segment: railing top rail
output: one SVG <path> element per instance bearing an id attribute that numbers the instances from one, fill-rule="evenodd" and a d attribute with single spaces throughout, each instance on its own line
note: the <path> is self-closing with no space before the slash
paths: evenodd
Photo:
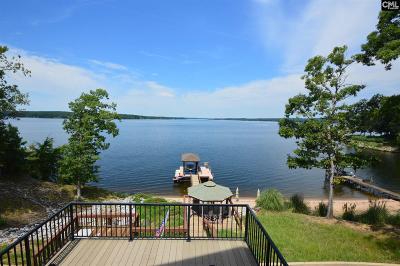
<path id="1" fill-rule="evenodd" d="M 89 205 L 87 206 L 94 205 L 121 205 L 152 206 L 214 206 L 235 207 L 246 207 L 250 208 L 251 207 L 247 204 L 228 204 L 214 203 L 216 204 L 208 203 L 198 203 L 200 204 L 194 203 L 182 203 L 178 202 L 158 203 L 131 203 L 125 202 L 121 203 L 115 202 L 81 202 L 75 201 L 70 203 L 70 204 L 75 205 Z"/>

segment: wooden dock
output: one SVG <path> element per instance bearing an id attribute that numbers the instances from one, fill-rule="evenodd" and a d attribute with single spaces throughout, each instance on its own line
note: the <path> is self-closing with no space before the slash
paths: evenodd
<path id="1" fill-rule="evenodd" d="M 191 178 L 191 185 L 194 186 L 198 185 L 200 183 L 200 179 L 198 174 L 192 174 L 190 180 Z"/>
<path id="2" fill-rule="evenodd" d="M 373 194 L 373 195 L 387 198 L 395 200 L 400 201 L 400 194 L 395 192 L 393 192 L 375 185 L 364 181 L 360 178 L 352 176 L 340 176 L 339 178 L 343 180 L 347 183 L 354 186 L 359 189 L 368 193 Z"/>

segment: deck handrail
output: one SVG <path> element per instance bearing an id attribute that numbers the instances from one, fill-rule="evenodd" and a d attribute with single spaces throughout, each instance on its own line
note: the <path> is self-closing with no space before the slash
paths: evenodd
<path id="1" fill-rule="evenodd" d="M 267 265 L 287 265 L 286 261 L 251 208 L 246 204 L 202 204 L 180 203 L 157 203 L 71 202 L 5 248 L 0 251 L 0 266 L 7 265 L 45 265 L 70 241 L 76 238 L 122 238 L 130 240 L 149 238 L 182 239 L 225 239 L 245 241 L 258 264 Z"/>

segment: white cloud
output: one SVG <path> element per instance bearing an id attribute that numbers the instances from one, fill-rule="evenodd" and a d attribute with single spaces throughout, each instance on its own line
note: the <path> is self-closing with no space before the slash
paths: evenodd
<path id="1" fill-rule="evenodd" d="M 359 64 L 353 64 L 349 70 L 350 75 L 348 79 L 348 82 L 356 84 L 365 84 L 366 88 L 362 91 L 360 93 L 358 98 L 368 98 L 377 93 L 385 95 L 391 95 L 400 93 L 400 77 L 398 73 L 400 73 L 400 60 L 393 62 L 392 70 L 388 71 L 384 70 L 384 66 L 378 62 L 375 66 L 370 67 Z"/>
<path id="2" fill-rule="evenodd" d="M 127 70 L 127 67 L 126 67 L 122 65 L 110 62 L 105 62 L 93 59 L 92 58 L 89 62 L 95 65 L 109 69 L 114 70 Z"/>
<path id="3" fill-rule="evenodd" d="M 165 86 L 161 85 L 154 81 L 148 81 L 145 83 L 148 88 L 154 91 L 157 96 L 168 97 L 174 97 L 174 93 L 173 90 Z"/>
<path id="4" fill-rule="evenodd" d="M 118 101 L 120 107 L 123 112 L 140 113 L 150 115 L 197 117 L 277 117 L 282 116 L 285 104 L 289 96 L 292 96 L 302 91 L 304 87 L 299 75 L 290 75 L 288 76 L 275 78 L 268 80 L 263 80 L 253 81 L 242 85 L 220 88 L 210 92 L 193 91 L 188 93 L 178 94 L 171 89 L 156 83 L 150 82 L 146 82 L 147 88 L 157 89 L 155 90 L 149 90 L 145 89 L 137 90 L 132 90 Z M 158 88 L 162 88 L 161 94 Z"/>
<path id="5" fill-rule="evenodd" d="M 83 91 L 92 88 L 101 87 L 104 79 L 104 77 L 87 69 L 72 65 L 64 64 L 54 59 L 33 55 L 22 50 L 15 49 L 11 49 L 10 54 L 20 54 L 25 67 L 31 70 L 31 77 L 24 77 L 20 75 L 14 75 L 10 78 L 20 86 L 23 91 L 28 92 L 31 96 L 31 102 L 29 108 L 39 110 L 67 110 L 67 103 L 79 95 Z"/>
<path id="6" fill-rule="evenodd" d="M 302 71 L 307 59 L 313 56 L 320 54 L 324 55 L 330 52 L 334 46 L 347 44 L 351 53 L 359 50 L 362 43 L 365 42 L 367 34 L 373 30 L 377 21 L 377 17 L 380 7 L 378 1 L 372 0 L 312 0 L 308 2 L 302 2 L 304 8 L 297 8 L 296 12 L 288 13 L 290 9 L 286 1 L 277 1 L 270 0 L 266 1 L 254 1 L 254 10 L 257 20 L 260 36 L 267 49 L 278 49 L 283 58 L 282 70 L 290 73 Z"/>
<path id="7" fill-rule="evenodd" d="M 24 92 L 30 93 L 31 103 L 27 110 L 68 110 L 68 102 L 79 96 L 82 92 L 99 87 L 106 88 L 110 94 L 112 100 L 117 103 L 119 112 L 126 113 L 149 115 L 197 117 L 282 117 L 288 98 L 304 91 L 304 83 L 300 78 L 301 74 L 288 74 L 268 79 L 251 81 L 240 85 L 217 88 L 210 91 L 192 91 L 181 93 L 178 89 L 169 87 L 154 80 L 143 80 L 134 75 L 128 70 L 123 69 L 107 72 L 91 70 L 78 66 L 66 64 L 57 60 L 30 54 L 24 51 L 13 49 L 12 53 L 18 53 L 22 55 L 22 60 L 28 69 L 32 70 L 32 76 L 27 78 L 18 75 L 12 77 Z M 399 93 L 400 83 L 400 62 L 395 62 L 391 71 L 385 71 L 383 66 L 367 67 L 359 65 L 353 65 L 349 70 L 349 82 L 366 84 L 367 88 L 361 93 L 361 97 L 369 97 L 373 94 L 378 93 L 389 95 Z"/>

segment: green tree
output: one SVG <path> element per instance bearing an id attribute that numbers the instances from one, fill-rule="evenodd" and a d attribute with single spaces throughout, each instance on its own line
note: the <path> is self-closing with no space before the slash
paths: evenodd
<path id="1" fill-rule="evenodd" d="M 376 133 L 380 133 L 383 129 L 384 126 L 379 115 L 379 110 L 380 110 L 385 98 L 382 94 L 376 94 L 368 100 L 363 99 L 353 105 L 349 106 L 349 111 L 347 114 L 347 118 L 355 133 L 365 133 L 367 132 L 371 134 L 375 132 Z"/>
<path id="2" fill-rule="evenodd" d="M 369 131 L 370 126 L 369 124 L 370 118 L 370 114 L 368 106 L 368 101 L 365 99 L 363 99 L 358 102 L 354 104 L 349 108 L 349 113 L 348 111 L 347 118 L 348 120 L 350 125 L 352 125 L 353 129 L 354 132 L 358 132 L 364 134 Z"/>
<path id="3" fill-rule="evenodd" d="M 10 124 L 0 123 L 0 177 L 5 176 L 14 176 L 18 174 L 23 170 L 25 163 L 25 151 L 24 147 L 25 143 L 19 135 L 18 129 Z"/>
<path id="4" fill-rule="evenodd" d="M 11 59 L 8 59 L 6 53 L 9 49 L 5 46 L 0 46 L 0 122 L 1 122 L 10 117 L 14 117 L 16 113 L 18 105 L 25 105 L 29 103 L 28 99 L 28 95 L 23 93 L 19 90 L 18 86 L 14 84 L 9 84 L 6 79 L 7 74 L 15 73 L 13 74 L 19 73 L 25 76 L 30 75 L 30 71 L 26 69 L 20 61 L 21 57 L 20 55 L 11 57 Z"/>
<path id="5" fill-rule="evenodd" d="M 103 89 L 92 90 L 88 93 L 84 93 L 77 99 L 69 104 L 72 113 L 68 118 L 63 121 L 64 129 L 69 135 L 69 143 L 62 148 L 62 158 L 60 162 L 60 176 L 64 182 L 75 184 L 77 191 L 77 197 L 81 198 L 81 188 L 88 182 L 97 181 L 97 175 L 99 167 L 95 164 L 99 157 L 100 151 L 108 149 L 110 144 L 106 142 L 106 134 L 111 135 L 114 137 L 118 135 L 119 131 L 115 122 L 120 117 L 116 112 L 116 104 L 106 102 L 109 98 L 108 93 Z"/>
<path id="6" fill-rule="evenodd" d="M 25 154 L 24 149 L 24 143 L 19 135 L 18 129 L 6 123 L 6 119 L 14 117 L 18 106 L 28 104 L 28 95 L 21 92 L 16 84 L 9 84 L 6 78 L 11 74 L 15 74 L 19 73 L 27 77 L 30 73 L 20 61 L 21 57 L 19 55 L 8 58 L 7 55 L 8 48 L 5 46 L 0 46 L 0 177 L 7 175 L 7 176 L 14 175 L 21 171 L 24 165 L 24 158 Z"/>
<path id="7" fill-rule="evenodd" d="M 378 111 L 378 116 L 381 123 L 380 132 L 386 135 L 389 139 L 394 140 L 397 138 L 399 141 L 400 136 L 400 95 L 393 95 L 385 98 L 381 107 Z M 398 140 L 397 143 L 400 143 Z"/>
<path id="8" fill-rule="evenodd" d="M 327 173 L 329 188 L 329 197 L 327 218 L 333 217 L 333 189 L 336 170 L 349 160 L 346 151 L 346 145 L 350 143 L 350 139 L 352 131 L 350 126 L 346 118 L 348 110 L 348 106 L 344 103 L 346 99 L 357 94 L 365 85 L 346 84 L 346 68 L 353 63 L 353 59 L 345 59 L 345 53 L 348 47 L 344 46 L 342 47 L 335 47 L 331 53 L 326 57 L 320 56 L 316 56 L 308 60 L 303 77 L 305 81 L 306 94 L 300 94 L 294 97 L 290 98 L 285 110 L 285 118 L 279 121 L 280 128 L 279 131 L 280 136 L 287 138 L 296 138 L 297 148 L 292 156 L 288 154 L 287 163 L 290 168 L 297 168 L 299 167 L 309 169 L 315 167 L 325 169 Z"/>
<path id="9" fill-rule="evenodd" d="M 54 148 L 54 140 L 48 137 L 41 143 L 32 144 L 28 147 L 27 152 L 28 169 L 32 177 L 44 180 L 48 180 L 55 181 L 57 178 L 58 163 L 60 159 L 60 148 Z"/>
<path id="10" fill-rule="evenodd" d="M 353 169 L 354 173 L 355 175 L 357 171 L 357 170 L 362 169 L 362 168 L 370 165 L 374 165 L 378 163 L 378 159 L 372 154 L 371 154 L 355 149 L 355 151 L 347 154 L 345 156 L 342 160 L 339 160 L 340 165 L 338 165 L 339 170 L 340 169 L 349 168 Z"/>
<path id="11" fill-rule="evenodd" d="M 381 11 L 379 14 L 378 23 L 376 26 L 376 30 L 370 33 L 367 37 L 367 42 L 361 46 L 362 53 L 355 55 L 354 57 L 357 61 L 369 66 L 374 65 L 375 60 L 380 62 L 385 65 L 386 70 L 391 69 L 391 62 L 397 59 L 400 55 L 400 11 Z"/>

